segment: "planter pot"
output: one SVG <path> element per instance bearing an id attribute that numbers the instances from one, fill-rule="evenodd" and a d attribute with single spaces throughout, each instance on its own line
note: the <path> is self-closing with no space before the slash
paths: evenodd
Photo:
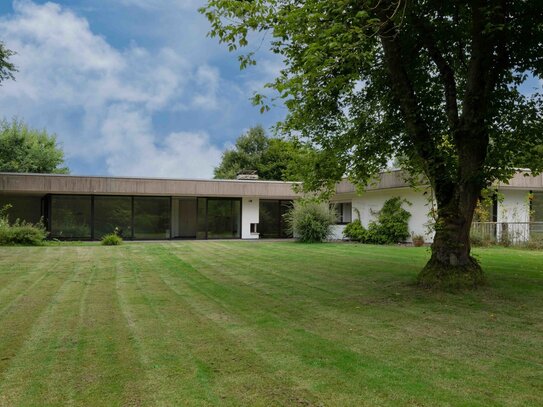
<path id="1" fill-rule="evenodd" d="M 416 238 L 412 240 L 414 248 L 415 247 L 420 247 L 424 245 L 424 239 L 420 239 Z"/>

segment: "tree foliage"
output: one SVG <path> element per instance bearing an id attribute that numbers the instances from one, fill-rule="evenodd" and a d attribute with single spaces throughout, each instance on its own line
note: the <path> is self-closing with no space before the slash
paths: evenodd
<path id="1" fill-rule="evenodd" d="M 475 260 L 470 256 L 469 231 L 479 191 L 497 180 L 507 182 L 519 166 L 528 166 L 536 173 L 543 170 L 540 147 L 543 143 L 542 96 L 538 93 L 524 94 L 520 87 L 531 76 L 543 78 L 543 9 L 539 0 L 408 1 L 404 0 L 269 0 L 247 1 L 209 0 L 202 10 L 211 23 L 211 35 L 216 36 L 232 50 L 248 45 L 249 39 L 260 33 L 271 39 L 270 49 L 284 58 L 285 67 L 268 87 L 275 89 L 288 108 L 288 116 L 278 127 L 282 132 L 299 135 L 319 148 L 312 171 L 308 172 L 304 184 L 308 190 L 330 188 L 345 174 L 363 186 L 394 157 L 401 157 L 401 164 L 413 177 L 425 174 L 435 194 L 438 217 L 431 259 L 424 275 L 431 284 L 464 272 L 457 281 L 478 283 L 482 274 Z M 239 56 L 242 67 L 255 63 L 255 53 L 249 51 Z M 269 103 L 258 94 L 254 101 L 260 104 Z"/>
<path id="2" fill-rule="evenodd" d="M 13 51 L 8 49 L 3 42 L 0 41 L 0 83 L 4 81 L 9 79 L 14 80 L 14 74 L 17 70 L 14 64 L 10 62 L 10 58 L 16 53 Z"/>
<path id="3" fill-rule="evenodd" d="M 0 172 L 33 173 L 68 173 L 68 169 L 64 165 L 64 153 L 57 143 L 55 135 L 50 135 L 44 130 L 39 130 L 31 129 L 21 121 L 15 119 L 10 122 L 4 120 L 0 122 Z"/>
<path id="4" fill-rule="evenodd" d="M 248 132 L 240 136 L 236 141 L 234 148 L 228 150 L 223 153 L 222 160 L 218 167 L 215 168 L 214 173 L 215 178 L 222 179 L 235 179 L 240 172 L 247 171 L 256 171 L 260 179 L 269 180 L 294 180 L 299 179 L 299 175 L 294 164 L 302 155 L 304 150 L 297 143 L 277 138 L 270 138 L 266 136 L 264 129 L 259 125 L 248 130 Z"/>

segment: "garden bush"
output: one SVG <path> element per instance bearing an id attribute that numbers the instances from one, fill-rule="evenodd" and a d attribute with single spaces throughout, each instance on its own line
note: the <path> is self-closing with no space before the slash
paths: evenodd
<path id="1" fill-rule="evenodd" d="M 406 200 L 399 197 L 393 197 L 384 202 L 383 208 L 379 211 L 377 221 L 371 222 L 368 228 L 370 237 L 375 243 L 388 244 L 401 242 L 405 241 L 410 236 L 408 222 L 411 216 L 410 212 L 401 207 L 403 203 L 408 203 Z"/>
<path id="2" fill-rule="evenodd" d="M 346 238 L 364 243 L 381 244 L 391 244 L 403 242 L 410 236 L 408 222 L 411 215 L 408 211 L 402 208 L 402 203 L 410 203 L 399 197 L 393 197 L 385 202 L 382 209 L 376 213 L 377 217 L 375 221 L 370 222 L 366 230 L 359 219 L 355 220 L 346 226 L 343 233 Z"/>
<path id="3" fill-rule="evenodd" d="M 331 227 L 335 222 L 337 214 L 327 206 L 315 201 L 307 200 L 309 201 L 299 201 L 295 202 L 292 209 L 285 215 L 285 219 L 288 226 L 289 230 L 297 240 L 307 243 L 321 242 L 329 238 L 331 234 Z"/>
<path id="4" fill-rule="evenodd" d="M 6 206 L 0 210 L 0 245 L 42 245 L 47 237 L 47 232 L 42 223 L 32 224 L 18 219 L 12 224 L 10 224 L 6 213 L 10 206 Z"/>
<path id="5" fill-rule="evenodd" d="M 357 219 L 352 222 L 346 225 L 343 232 L 344 237 L 350 240 L 355 241 L 361 242 L 363 243 L 367 241 L 367 231 L 361 223 L 360 219 Z"/>
<path id="6" fill-rule="evenodd" d="M 533 250 L 543 250 L 543 236 L 541 235 L 535 235 L 535 234 L 525 243 L 526 248 Z"/>
<path id="7" fill-rule="evenodd" d="M 116 233 L 109 233 L 111 234 L 104 235 L 101 240 L 101 244 L 109 246 L 120 245 L 123 243 L 123 240 L 121 236 L 120 236 Z"/>

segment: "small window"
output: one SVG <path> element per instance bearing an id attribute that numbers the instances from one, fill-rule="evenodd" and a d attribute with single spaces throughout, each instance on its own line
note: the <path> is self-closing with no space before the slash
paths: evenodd
<path id="1" fill-rule="evenodd" d="M 351 222 L 352 220 L 352 203 L 350 202 L 346 202 L 344 203 L 340 203 L 330 204 L 331 208 L 336 210 L 337 215 L 337 224 L 346 224 Z"/>
<path id="2" fill-rule="evenodd" d="M 259 232 L 257 230 L 258 224 L 259 223 L 251 223 L 250 226 L 250 232 L 251 234 L 255 234 Z"/>

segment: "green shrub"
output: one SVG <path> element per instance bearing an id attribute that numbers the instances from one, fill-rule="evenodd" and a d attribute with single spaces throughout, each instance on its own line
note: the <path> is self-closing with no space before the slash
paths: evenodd
<path id="1" fill-rule="evenodd" d="M 40 224 L 35 224 L 17 221 L 11 225 L 6 221 L 0 222 L 0 245 L 42 245 L 47 237 L 47 233 L 44 226 Z"/>
<path id="2" fill-rule="evenodd" d="M 123 241 L 122 237 L 115 233 L 109 233 L 111 234 L 104 235 L 101 240 L 101 244 L 111 246 L 116 245 L 120 245 L 124 242 Z"/>
<path id="3" fill-rule="evenodd" d="M 331 234 L 331 226 L 335 223 L 336 215 L 334 211 L 329 209 L 326 205 L 313 201 L 296 201 L 290 211 L 284 216 L 289 229 L 295 238 L 302 242 L 308 243 L 321 242 L 329 238 Z"/>
<path id="4" fill-rule="evenodd" d="M 352 222 L 346 225 L 343 232 L 344 237 L 350 240 L 354 241 L 358 241 L 363 243 L 367 241 L 367 231 L 361 223 L 360 219 L 357 219 Z"/>
<path id="5" fill-rule="evenodd" d="M 378 244 L 391 244 L 403 242 L 410 236 L 409 232 L 408 221 L 412 214 L 403 208 L 401 204 L 409 202 L 399 197 L 393 197 L 384 202 L 383 208 L 378 213 L 377 220 L 370 223 L 367 232 L 367 242 Z"/>
<path id="6" fill-rule="evenodd" d="M 530 238 L 525 244 L 526 248 L 533 250 L 543 250 L 543 236 L 533 234 Z"/>

